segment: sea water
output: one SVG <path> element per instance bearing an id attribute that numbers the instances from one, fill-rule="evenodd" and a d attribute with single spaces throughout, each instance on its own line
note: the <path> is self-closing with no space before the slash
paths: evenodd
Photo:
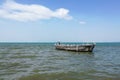
<path id="1" fill-rule="evenodd" d="M 96 43 L 96 45 L 93 51 L 94 52 L 88 53 L 90 52 L 76 52 L 64 51 L 56 50 L 54 46 L 54 43 L 0 43 L 0 80 L 120 80 L 120 43 Z"/>

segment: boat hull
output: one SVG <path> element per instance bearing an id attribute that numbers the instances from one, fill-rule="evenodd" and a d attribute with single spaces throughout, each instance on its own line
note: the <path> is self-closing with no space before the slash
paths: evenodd
<path id="1" fill-rule="evenodd" d="M 90 44 L 78 45 L 66 45 L 62 44 L 59 44 L 55 45 L 55 48 L 58 50 L 64 50 L 69 51 L 82 52 L 92 52 L 95 46 L 94 44 Z"/>

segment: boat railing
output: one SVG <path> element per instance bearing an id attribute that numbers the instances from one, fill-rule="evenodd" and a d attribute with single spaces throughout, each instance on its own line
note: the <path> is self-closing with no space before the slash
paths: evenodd
<path id="1" fill-rule="evenodd" d="M 84 45 L 88 46 L 91 45 L 96 45 L 96 43 L 89 43 L 77 44 L 62 44 L 59 42 L 60 43 L 56 43 L 55 46 L 86 46 Z"/>

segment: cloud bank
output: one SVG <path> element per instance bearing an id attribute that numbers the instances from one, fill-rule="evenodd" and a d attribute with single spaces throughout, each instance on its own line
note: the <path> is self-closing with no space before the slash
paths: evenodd
<path id="1" fill-rule="evenodd" d="M 5 4 L 4 2 L 3 5 L 0 6 L 0 18 L 4 18 L 9 19 L 20 21 L 33 21 L 47 19 L 56 18 L 69 20 L 72 19 L 72 18 L 73 17 L 68 14 L 69 12 L 70 11 L 64 8 L 61 8 L 57 9 L 54 11 L 44 6 L 40 5 L 32 4 L 33 5 L 22 4 L 18 3 L 13 0 L 6 0 Z"/>

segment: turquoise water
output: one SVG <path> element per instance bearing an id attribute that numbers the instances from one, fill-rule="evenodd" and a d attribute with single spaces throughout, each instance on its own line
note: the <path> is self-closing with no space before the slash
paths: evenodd
<path id="1" fill-rule="evenodd" d="M 97 43 L 92 53 L 74 52 L 63 51 L 55 50 L 54 45 L 54 43 L 0 43 L 0 80 L 120 80 L 120 43 Z"/>

